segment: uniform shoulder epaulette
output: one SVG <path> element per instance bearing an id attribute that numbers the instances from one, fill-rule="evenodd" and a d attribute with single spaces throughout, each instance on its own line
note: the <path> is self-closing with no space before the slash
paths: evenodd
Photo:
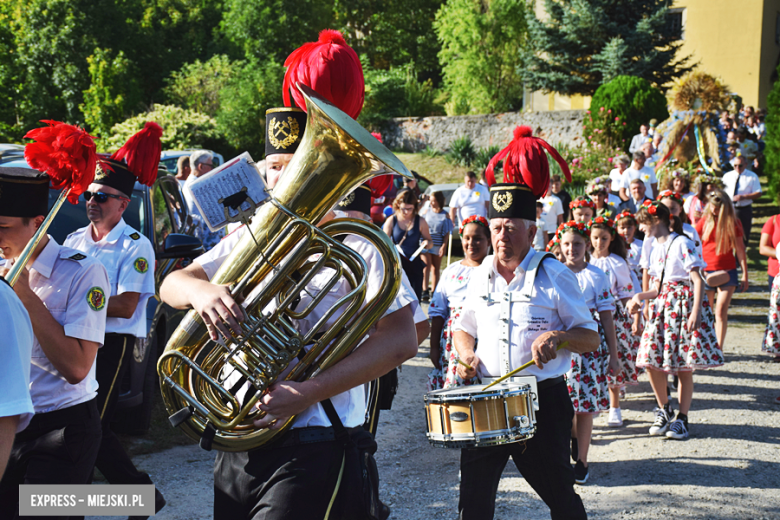
<path id="1" fill-rule="evenodd" d="M 141 236 L 140 233 L 136 232 L 134 232 L 128 236 L 134 240 L 136 240 L 140 239 Z"/>
<path id="2" fill-rule="evenodd" d="M 81 253 L 77 253 L 70 256 L 66 258 L 77 261 L 79 261 L 83 260 L 88 257 L 85 254 Z"/>

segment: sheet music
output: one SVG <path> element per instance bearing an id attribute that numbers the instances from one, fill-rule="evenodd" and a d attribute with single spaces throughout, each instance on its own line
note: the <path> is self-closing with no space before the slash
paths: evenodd
<path id="1" fill-rule="evenodd" d="M 248 196 L 257 206 L 270 197 L 264 180 L 255 167 L 249 152 L 245 152 L 217 168 L 201 176 L 187 186 L 207 225 L 212 231 L 216 231 L 226 226 L 229 222 L 225 215 L 224 205 L 219 201 L 237 193 L 246 187 Z M 241 209 L 247 211 L 252 208 L 248 200 L 241 204 Z M 237 216 L 239 212 L 229 207 L 229 213 L 231 217 Z"/>

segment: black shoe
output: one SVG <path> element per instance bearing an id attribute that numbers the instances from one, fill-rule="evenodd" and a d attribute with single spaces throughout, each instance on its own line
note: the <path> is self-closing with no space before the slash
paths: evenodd
<path id="1" fill-rule="evenodd" d="M 575 482 L 577 484 L 583 485 L 587 482 L 589 475 L 589 470 L 582 461 L 578 460 L 574 466 Z"/>
<path id="2" fill-rule="evenodd" d="M 155 515 L 166 505 L 166 501 L 162 493 L 157 489 L 155 489 Z M 146 516 L 129 516 L 127 520 L 146 520 L 150 517 Z"/>
<path id="3" fill-rule="evenodd" d="M 577 439 L 572 437 L 571 440 L 571 455 L 572 461 L 576 462 L 578 459 L 578 444 Z"/>
<path id="4" fill-rule="evenodd" d="M 675 375 L 673 378 L 672 387 L 674 390 L 678 390 L 678 386 L 679 382 L 678 376 Z"/>

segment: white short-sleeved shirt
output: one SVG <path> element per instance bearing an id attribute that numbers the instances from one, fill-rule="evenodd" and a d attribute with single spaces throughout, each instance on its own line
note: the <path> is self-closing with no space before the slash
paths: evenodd
<path id="1" fill-rule="evenodd" d="M 91 224 L 70 234 L 64 242 L 64 246 L 79 250 L 100 261 L 106 269 L 110 282 L 110 297 L 129 292 L 139 293 L 139 300 L 133 318 L 108 317 L 106 323 L 106 333 L 128 334 L 142 338 L 147 335 L 146 311 L 148 299 L 155 294 L 155 280 L 154 276 L 155 258 L 154 248 L 148 238 L 128 225 L 122 219 L 101 241 L 95 242 L 92 235 Z"/>
<path id="2" fill-rule="evenodd" d="M 47 244 L 29 268 L 30 289 L 40 298 L 55 320 L 63 326 L 65 336 L 95 342 L 102 345 L 104 340 L 109 281 L 106 271 L 101 263 L 77 250 L 61 246 L 49 235 Z M 88 375 L 79 383 L 72 385 L 59 373 L 46 356 L 36 337 L 33 345 L 30 378 L 30 392 L 36 413 L 44 413 L 73 406 L 96 398 L 98 385 L 95 377 L 95 365 L 94 360 Z M 14 262 L 6 262 L 5 267 L 11 267 Z"/>
<path id="3" fill-rule="evenodd" d="M 703 269 L 707 266 L 696 252 L 692 241 L 687 236 L 671 233 L 663 244 L 657 242 L 652 250 L 649 262 L 649 273 L 658 280 L 664 271 L 664 282 L 679 281 L 689 281 L 691 270 L 695 268 Z M 667 263 L 664 269 L 665 258 Z"/>
<path id="4" fill-rule="evenodd" d="M 331 401 L 345 427 L 357 427 L 365 421 L 366 395 L 364 385 L 360 385 L 333 397 Z M 354 236 L 348 236 L 342 243 L 363 257 L 369 267 L 368 271 L 366 299 L 370 298 L 379 291 L 383 275 L 381 258 L 375 247 L 365 240 Z M 235 231 L 206 253 L 195 260 L 211 279 L 248 229 L 244 226 Z M 296 321 L 296 327 L 302 332 L 308 332 L 319 319 L 342 297 L 349 291 L 349 287 L 343 277 L 340 282 L 335 284 L 329 293 L 306 319 Z M 401 287 L 393 302 L 383 316 L 386 316 L 401 309 L 407 305 L 411 305 L 417 322 L 427 319 L 407 279 L 403 275 Z M 321 405 L 317 403 L 296 416 L 292 428 L 298 428 L 331 425 Z M 302 309 L 311 302 L 312 295 L 316 296 L 332 274 L 327 270 L 323 270 L 314 277 L 306 287 L 307 293 L 302 293 L 298 308 Z M 327 322 L 324 331 L 337 320 L 342 312 L 336 312 Z M 295 365 L 291 363 L 278 379 L 282 379 Z"/>
<path id="5" fill-rule="evenodd" d="M 724 190 L 733 201 L 734 195 L 746 195 L 762 191 L 759 178 L 753 171 L 746 170 L 739 174 L 735 169 L 724 174 L 722 178 L 724 185 Z M 749 198 L 734 202 L 735 207 L 745 207 L 751 205 L 753 201 Z"/>
<path id="6" fill-rule="evenodd" d="M 555 259 L 546 259 L 537 271 L 530 303 L 513 303 L 510 308 L 509 337 L 511 348 L 509 355 L 510 370 L 516 368 L 532 359 L 531 347 L 535 338 L 548 331 L 567 331 L 577 327 L 597 331 L 597 326 L 585 302 L 573 272 Z M 534 256 L 541 254 L 531 249 L 516 270 L 514 279 L 509 283 L 497 272 L 495 257 L 491 255 L 472 273 L 468 288 L 469 294 L 464 302 L 459 319 L 455 320 L 452 327 L 453 331 L 460 330 L 479 340 L 478 354 L 482 377 L 496 377 L 503 374 L 499 344 L 501 339 L 500 316 L 502 306 L 499 302 L 503 294 L 510 292 L 519 295 L 525 281 L 527 270 Z M 533 365 L 524 371 L 536 377 L 539 381 L 564 375 L 570 368 L 571 352 L 562 348 L 555 359 L 546 364 L 542 370 Z M 485 292 L 495 296 L 491 304 L 483 297 Z"/>
<path id="7" fill-rule="evenodd" d="M 31 356 L 34 339 L 33 331 L 28 312 L 9 285 L 0 280 L 0 307 L 3 311 L 4 328 L 2 346 L 0 350 L 2 354 L 2 363 L 0 363 L 0 417 L 20 416 L 16 431 L 22 431 L 29 423 L 34 411 L 29 389 L 30 379 Z"/>
<path id="8" fill-rule="evenodd" d="M 549 195 L 538 200 L 543 204 L 543 210 L 541 218 L 545 221 L 545 229 L 549 232 L 555 231 L 558 226 L 558 216 L 564 214 L 563 207 L 560 199 L 554 195 Z"/>
<path id="9" fill-rule="evenodd" d="M 591 264 L 587 264 L 585 268 L 579 272 L 575 273 L 579 287 L 583 295 L 584 301 L 588 308 L 597 312 L 601 312 L 605 311 L 614 312 L 616 308 L 614 299 L 610 290 L 610 281 L 604 272 L 597 267 Z"/>
<path id="10" fill-rule="evenodd" d="M 440 317 L 446 320 L 449 316 L 451 308 L 460 308 L 468 294 L 468 285 L 470 278 L 476 267 L 465 266 L 460 262 L 452 264 L 442 271 L 439 283 L 437 285 L 431 300 L 428 310 L 429 318 Z"/>
<path id="11" fill-rule="evenodd" d="M 480 184 L 475 184 L 474 188 L 470 189 L 465 186 L 461 186 L 455 190 L 450 201 L 450 207 L 458 208 L 458 214 L 459 222 L 453 224 L 457 225 L 469 216 L 476 215 L 487 217 L 487 213 L 486 204 L 489 200 L 489 193 L 488 188 Z"/>
<path id="12" fill-rule="evenodd" d="M 602 258 L 591 257 L 590 264 L 598 268 L 605 273 L 609 280 L 610 290 L 614 298 L 621 300 L 625 298 L 631 298 L 636 292 L 636 287 L 631 275 L 631 271 L 626 260 L 615 254 L 610 254 L 609 256 Z"/>
<path id="13" fill-rule="evenodd" d="M 655 173 L 653 169 L 647 166 L 644 166 L 638 170 L 633 168 L 633 163 L 620 177 L 620 185 L 616 186 L 613 180 L 613 190 L 617 191 L 621 188 L 625 188 L 626 192 L 630 194 L 630 183 L 635 179 L 640 179 L 644 182 L 646 189 L 646 196 L 653 199 L 658 195 L 653 191 L 652 184 L 657 184 L 658 181 Z"/>
<path id="14" fill-rule="evenodd" d="M 622 175 L 618 168 L 614 168 L 609 172 L 609 177 L 611 180 L 611 189 L 614 193 L 618 193 L 620 188 L 623 184 Z"/>
<path id="15" fill-rule="evenodd" d="M 687 238 L 691 240 L 694 246 L 694 250 L 699 257 L 704 266 L 706 267 L 706 263 L 703 259 L 702 243 L 699 235 L 695 228 L 689 224 L 683 222 L 683 231 Z M 653 247 L 655 247 L 655 238 L 646 236 L 641 249 L 639 265 L 643 269 L 648 269 L 651 255 Z"/>

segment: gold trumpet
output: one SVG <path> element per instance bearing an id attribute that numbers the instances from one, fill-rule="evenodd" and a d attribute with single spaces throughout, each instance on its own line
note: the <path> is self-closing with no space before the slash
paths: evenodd
<path id="1" fill-rule="evenodd" d="M 246 451 L 267 443 L 291 425 L 293 417 L 278 430 L 257 429 L 252 422 L 265 414 L 254 405 L 294 360 L 300 360 L 286 375 L 284 380 L 299 381 L 310 379 L 348 355 L 387 309 L 398 291 L 401 275 L 397 253 L 389 238 L 375 226 L 353 219 L 335 219 L 318 228 L 316 224 L 341 199 L 365 181 L 379 174 L 396 173 L 412 178 L 405 165 L 355 121 L 306 86 L 298 85 L 306 100 L 307 124 L 301 143 L 276 188 L 272 199 L 259 208 L 248 231 L 211 281 L 216 284 L 230 284 L 232 297 L 243 303 L 247 317 L 240 332 L 227 341 L 210 341 L 203 320 L 191 309 L 171 337 L 158 363 L 162 396 L 172 424 L 200 442 L 201 448 L 225 451 Z M 379 251 L 385 269 L 380 291 L 366 302 L 367 267 L 364 259 L 334 237 L 353 234 L 373 244 Z M 344 278 L 352 289 L 305 334 L 295 329 L 292 322 L 307 317 L 333 286 Z M 305 308 L 296 309 L 307 282 L 328 267 L 330 280 Z M 333 325 L 327 328 L 325 323 L 340 312 Z"/>

